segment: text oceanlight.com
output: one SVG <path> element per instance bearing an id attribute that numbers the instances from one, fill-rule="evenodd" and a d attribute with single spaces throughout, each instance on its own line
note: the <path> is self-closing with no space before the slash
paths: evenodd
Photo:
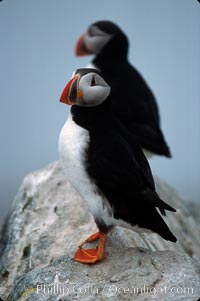
<path id="1" fill-rule="evenodd" d="M 191 287 L 166 287 L 168 286 L 160 287 L 147 287 L 149 286 L 136 287 L 120 286 L 113 284 L 108 285 L 108 284 L 103 285 L 103 284 L 98 285 L 91 283 L 85 285 L 76 283 L 71 283 L 47 284 L 41 284 L 37 285 L 37 294 L 54 295 L 61 295 L 63 296 L 76 294 L 83 295 L 97 295 L 101 293 L 106 296 L 119 295 L 123 294 L 128 295 L 145 294 L 151 296 L 152 298 L 157 295 L 163 295 L 161 294 L 172 295 L 178 295 L 176 294 L 185 295 L 193 295 L 195 290 Z"/>

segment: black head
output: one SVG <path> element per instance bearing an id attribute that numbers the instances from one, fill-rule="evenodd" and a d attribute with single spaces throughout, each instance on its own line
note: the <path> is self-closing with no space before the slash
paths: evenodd
<path id="1" fill-rule="evenodd" d="M 118 26 L 114 23 L 110 21 L 99 21 L 90 25 L 87 31 L 83 34 L 81 36 L 78 40 L 76 46 L 76 55 L 79 56 L 94 54 L 98 55 L 100 53 L 109 45 L 112 45 L 111 49 L 112 53 L 118 52 L 119 48 L 122 54 L 124 52 L 128 53 L 127 52 L 128 46 L 128 42 L 126 36 L 119 26 Z"/>
<path id="2" fill-rule="evenodd" d="M 110 88 L 103 78 L 100 72 L 95 69 L 83 68 L 81 69 L 77 69 L 74 73 L 70 81 L 68 82 L 61 95 L 60 100 L 62 102 L 69 105 L 75 105 L 83 107 L 91 107 L 100 105 L 107 98 L 110 93 Z"/>

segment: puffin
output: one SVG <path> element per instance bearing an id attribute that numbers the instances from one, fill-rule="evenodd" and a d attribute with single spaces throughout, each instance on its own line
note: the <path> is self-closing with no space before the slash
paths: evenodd
<path id="1" fill-rule="evenodd" d="M 105 246 L 108 233 L 116 226 L 125 227 L 137 232 L 155 232 L 164 239 L 169 241 L 176 242 L 176 238 L 172 233 L 161 216 L 166 214 L 166 210 L 174 212 L 177 211 L 162 200 L 156 192 L 153 178 L 149 164 L 144 154 L 140 145 L 135 137 L 129 133 L 113 112 L 112 107 L 112 97 L 111 88 L 105 80 L 101 73 L 97 69 L 84 68 L 77 69 L 61 94 L 60 101 L 63 103 L 71 106 L 67 119 L 61 131 L 59 138 L 59 153 L 61 165 L 67 178 L 78 192 L 87 205 L 88 209 L 92 215 L 99 231 L 93 234 L 80 245 L 73 258 L 78 262 L 90 264 L 100 261 L 106 257 Z M 84 244 L 89 243 L 98 239 L 98 248 L 83 248 Z M 125 106 L 126 101 L 121 100 Z"/>
<path id="2" fill-rule="evenodd" d="M 112 105 L 113 111 L 119 119 L 130 132 L 135 135 L 143 149 L 147 157 L 149 158 L 155 154 L 165 156 L 169 158 L 172 156 L 161 129 L 159 110 L 155 97 L 153 93 L 142 76 L 136 68 L 129 63 L 128 58 L 128 50 L 129 44 L 128 39 L 124 32 L 117 25 L 110 21 L 98 21 L 98 22 L 91 24 L 86 32 L 80 36 L 76 44 L 75 52 L 77 56 L 94 55 L 91 66 L 101 71 L 106 81 L 112 89 L 113 100 Z"/>

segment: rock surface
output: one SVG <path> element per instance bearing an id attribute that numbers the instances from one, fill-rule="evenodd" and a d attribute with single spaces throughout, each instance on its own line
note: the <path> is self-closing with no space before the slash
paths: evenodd
<path id="1" fill-rule="evenodd" d="M 185 201 L 185 204 L 188 209 L 189 213 L 190 213 L 197 223 L 198 224 L 200 224 L 200 205 L 191 201 Z"/>
<path id="2" fill-rule="evenodd" d="M 149 300 L 154 297 L 157 300 L 164 300 L 168 301 L 173 300 L 197 300 L 200 292 L 200 280 L 197 276 L 199 271 L 193 264 L 192 260 L 182 254 L 171 251 L 160 251 L 152 252 L 145 249 L 131 248 L 117 250 L 112 247 L 107 250 L 108 254 L 112 252 L 112 256 L 108 256 L 107 260 L 95 266 L 84 266 L 78 263 L 72 262 L 71 257 L 61 256 L 51 264 L 49 266 L 34 270 L 25 276 L 13 289 L 8 299 L 9 301 L 20 300 L 32 301 L 45 300 L 107 300 L 142 300 Z"/>
<path id="3" fill-rule="evenodd" d="M 155 299 L 166 300 L 177 300 L 196 301 L 200 295 L 200 269 L 199 265 L 200 257 L 200 228 L 183 203 L 169 186 L 159 178 L 155 178 L 158 193 L 161 197 L 178 210 L 177 214 L 171 213 L 167 214 L 166 220 L 170 228 L 176 235 L 179 241 L 175 244 L 165 241 L 155 234 L 145 234 L 141 235 L 125 229 L 117 228 L 110 234 L 107 246 L 108 259 L 94 266 L 86 266 L 75 262 L 71 259 L 79 243 L 89 236 L 96 228 L 92 217 L 88 212 L 83 202 L 64 176 L 59 163 L 55 162 L 46 168 L 28 175 L 24 180 L 14 201 L 13 208 L 2 230 L 0 249 L 0 300 L 20 301 L 25 300 L 102 300 L 106 299 L 115 300 L 149 300 L 155 291 Z M 37 293 L 37 285 L 46 284 L 50 286 L 54 283 L 59 287 L 66 286 L 66 291 L 71 291 L 66 295 Z M 92 285 L 97 292 L 84 293 L 76 287 L 76 291 L 70 290 L 74 283 L 84 288 L 86 284 Z M 114 286 L 127 288 L 127 293 L 120 290 L 116 292 Z M 190 294 L 181 293 L 181 288 L 190 288 Z M 145 287 L 153 290 L 148 294 L 143 292 Z M 133 295 L 133 288 L 138 288 L 137 293 Z M 170 290 L 174 287 L 174 291 Z"/>

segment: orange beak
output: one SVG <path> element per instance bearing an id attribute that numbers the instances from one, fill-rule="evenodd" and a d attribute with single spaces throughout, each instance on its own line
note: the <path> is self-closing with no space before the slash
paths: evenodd
<path id="1" fill-rule="evenodd" d="M 81 35 L 77 42 L 75 52 L 76 56 L 84 56 L 92 54 L 87 47 L 84 42 L 86 34 L 87 33 L 85 33 Z"/>
<path id="2" fill-rule="evenodd" d="M 60 97 L 60 102 L 64 102 L 62 103 L 69 105 L 73 105 L 74 103 L 72 99 L 71 98 L 71 88 L 73 84 L 77 79 L 78 78 L 76 74 L 67 84 L 62 93 Z"/>

